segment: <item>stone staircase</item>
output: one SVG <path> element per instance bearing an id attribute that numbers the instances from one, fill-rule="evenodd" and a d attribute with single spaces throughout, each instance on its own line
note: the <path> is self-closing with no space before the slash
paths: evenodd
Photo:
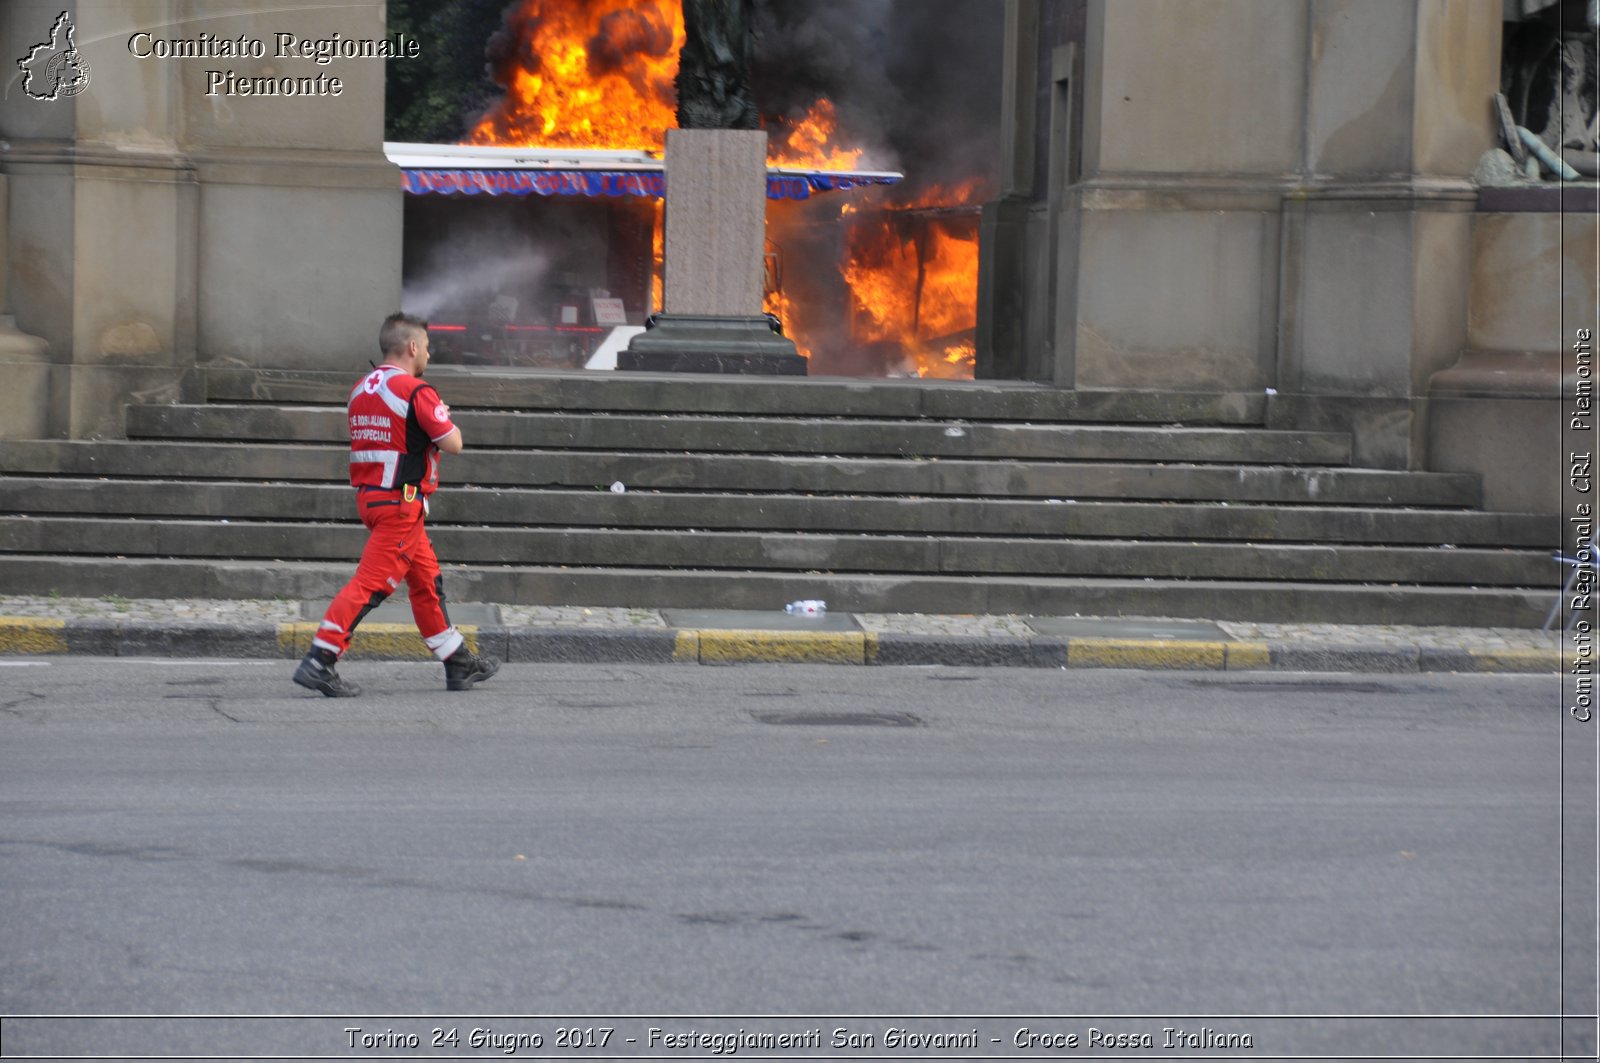
<path id="1" fill-rule="evenodd" d="M 1474 476 L 1351 468 L 1347 435 L 1266 429 L 1265 395 L 1061 391 L 1032 385 L 539 373 L 436 367 L 430 373 L 467 437 L 468 452 L 448 458 L 429 524 L 455 601 L 778 609 L 793 598 L 825 598 L 833 610 L 1168 616 L 1281 621 L 1538 626 L 1563 576 L 1549 556 L 1560 540 L 1559 517 L 1483 512 Z M 130 406 L 125 441 L 29 441 L 0 443 L 0 592 L 75 595 L 328 598 L 349 575 L 364 538 L 345 477 L 344 397 L 358 370 L 346 374 L 208 369 L 208 404 Z"/>

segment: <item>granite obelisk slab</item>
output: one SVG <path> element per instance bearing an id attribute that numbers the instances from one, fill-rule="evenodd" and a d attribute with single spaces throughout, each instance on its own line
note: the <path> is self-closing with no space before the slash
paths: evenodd
<path id="1" fill-rule="evenodd" d="M 619 370 L 804 375 L 807 366 L 792 341 L 776 333 L 762 310 L 766 198 L 766 134 L 760 130 L 676 129 L 667 131 L 664 237 L 664 308 L 647 331 L 635 337 L 618 358 Z"/>

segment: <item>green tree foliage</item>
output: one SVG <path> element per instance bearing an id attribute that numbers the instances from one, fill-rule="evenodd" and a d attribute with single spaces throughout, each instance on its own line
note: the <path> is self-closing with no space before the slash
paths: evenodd
<path id="1" fill-rule="evenodd" d="M 489 79 L 485 55 L 487 42 L 500 27 L 507 0 L 387 0 L 389 34 L 403 32 L 420 41 L 421 53 L 417 59 L 391 59 L 387 66 L 385 139 L 393 141 L 451 143 L 460 141 L 503 90 Z"/>

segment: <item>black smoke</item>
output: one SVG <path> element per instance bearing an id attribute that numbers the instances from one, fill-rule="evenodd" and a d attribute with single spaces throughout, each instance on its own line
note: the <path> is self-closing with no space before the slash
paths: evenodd
<path id="1" fill-rule="evenodd" d="M 823 96 L 834 102 L 840 126 L 838 145 L 865 149 L 862 168 L 903 170 L 907 181 L 896 191 L 899 198 L 914 199 L 931 186 L 997 179 L 1004 5 L 997 0 L 755 0 L 751 79 L 757 108 L 775 137 L 805 115 Z M 545 11 L 594 7 L 592 0 L 544 0 L 508 5 L 486 47 L 487 75 L 499 85 L 509 85 L 519 69 L 537 71 L 541 59 L 528 45 Z M 589 69 L 596 76 L 626 68 L 627 57 L 642 52 L 660 56 L 671 46 L 664 25 L 637 10 L 621 10 L 604 18 L 598 33 L 587 42 Z"/>
<path id="2" fill-rule="evenodd" d="M 670 53 L 673 42 L 671 26 L 646 9 L 624 9 L 607 14 L 601 19 L 598 32 L 587 42 L 586 52 L 589 73 L 596 77 L 625 70 L 629 56 L 642 54 L 660 58 Z"/>
<path id="3" fill-rule="evenodd" d="M 931 185 L 954 185 L 979 177 L 993 184 L 998 174 L 1001 62 L 1004 4 L 989 0 L 758 0 L 753 75 L 757 104 L 774 130 L 804 114 L 822 96 L 834 101 L 840 124 L 840 143 L 867 149 L 862 168 L 900 169 L 907 175 L 899 198 L 915 198 Z"/>

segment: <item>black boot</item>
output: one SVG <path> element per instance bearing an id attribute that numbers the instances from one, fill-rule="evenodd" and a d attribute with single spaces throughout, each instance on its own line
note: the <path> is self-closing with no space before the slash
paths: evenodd
<path id="1" fill-rule="evenodd" d="M 464 645 L 444 661 L 448 691 L 467 691 L 474 683 L 491 677 L 499 670 L 500 662 L 492 657 L 475 655 Z"/>
<path id="2" fill-rule="evenodd" d="M 354 697 L 361 693 L 359 686 L 348 682 L 335 671 L 337 656 L 325 650 L 314 649 L 304 657 L 292 679 L 297 685 L 318 691 L 328 697 Z"/>

